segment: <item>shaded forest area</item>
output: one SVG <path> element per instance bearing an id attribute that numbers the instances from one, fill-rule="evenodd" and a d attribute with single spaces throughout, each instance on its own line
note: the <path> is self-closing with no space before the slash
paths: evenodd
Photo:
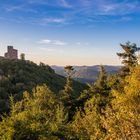
<path id="1" fill-rule="evenodd" d="M 56 75 L 50 67 L 41 63 L 39 67 L 35 64 L 29 64 L 30 62 L 17 62 L 5 60 L 1 60 L 0 66 L 1 72 L 0 82 L 1 82 L 0 98 L 4 101 L 10 99 L 8 114 L 1 115 L 0 130 L 0 139 L 3 140 L 109 140 L 113 139 L 118 140 L 139 140 L 140 136 L 140 66 L 138 63 L 138 59 L 136 52 L 140 50 L 137 46 L 138 45 L 128 42 L 125 44 L 120 44 L 124 52 L 116 54 L 121 58 L 124 65 L 117 74 L 107 76 L 105 68 L 100 65 L 100 73 L 98 79 L 94 84 L 88 86 L 72 81 L 72 75 L 74 70 L 72 66 L 66 66 L 65 70 L 67 74 L 66 78 Z M 19 63 L 19 66 L 26 70 L 19 73 L 19 70 L 15 64 Z M 1 102 L 0 106 L 1 112 L 5 113 L 2 109 Z M 45 79 L 45 77 L 53 76 L 54 77 Z M 3 65 L 3 63 L 9 63 L 9 65 Z M 27 75 L 31 71 L 32 75 Z M 24 83 L 24 86 L 18 86 Z M 28 82 L 23 83 L 24 80 Z M 18 71 L 12 71 L 13 69 Z M 8 66 L 8 68 L 4 67 Z"/>
<path id="2" fill-rule="evenodd" d="M 41 63 L 38 65 L 30 61 L 18 60 L 12 60 L 1 58 L 0 59 L 0 112 L 9 112 L 9 106 L 8 99 L 9 101 L 9 96 L 13 96 L 16 101 L 22 99 L 22 95 L 24 91 L 32 92 L 32 89 L 38 85 L 40 85 L 44 84 L 48 85 L 51 90 L 56 94 L 58 93 L 58 91 L 63 89 L 66 82 L 66 78 L 62 76 L 55 74 L 54 70 L 47 65 Z M 73 81 L 74 83 L 74 89 L 76 92 L 75 96 L 79 96 L 79 95 L 82 90 L 86 88 L 86 85 L 82 84 L 78 82 Z"/>

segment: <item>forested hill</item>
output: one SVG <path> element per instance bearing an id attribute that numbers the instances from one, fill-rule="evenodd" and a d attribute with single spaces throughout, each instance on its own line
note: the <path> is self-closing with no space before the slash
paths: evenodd
<path id="1" fill-rule="evenodd" d="M 35 85 L 45 83 L 48 85 L 37 85 L 32 92 L 24 92 L 21 100 L 15 101 L 13 97 L 10 98 L 10 105 L 11 107 L 8 113 L 0 116 L 0 140 L 140 140 L 140 65 L 138 62 L 138 57 L 134 54 L 140 49 L 134 44 L 130 44 L 129 42 L 120 46 L 124 51 L 116 54 L 121 58 L 124 65 L 118 73 L 113 75 L 108 76 L 105 67 L 101 65 L 99 71 L 99 75 L 97 80 L 93 85 L 88 84 L 88 88 L 80 92 L 85 86 L 76 82 L 73 84 L 72 75 L 74 71 L 73 66 L 68 65 L 64 68 L 67 75 L 65 84 L 65 78 L 58 75 L 48 66 L 41 63 L 39 66 L 32 62 L 17 60 L 19 61 L 4 60 L 6 59 L 0 61 L 0 68 L 1 78 L 0 82 L 1 86 L 0 88 L 1 92 L 0 103 L 0 108 L 3 113 L 6 109 L 8 95 L 12 94 L 16 97 L 25 90 L 31 90 Z M 73 95 L 81 95 L 77 97 Z M 77 89 L 74 87 L 77 86 Z"/>
<path id="2" fill-rule="evenodd" d="M 1 107 L 0 111 L 6 110 L 8 105 L 6 101 L 9 99 L 9 95 L 13 95 L 15 98 L 16 99 L 21 99 L 23 91 L 27 91 L 31 92 L 34 87 L 38 85 L 46 84 L 50 89 L 56 93 L 58 93 L 58 91 L 63 89 L 66 82 L 66 79 L 62 76 L 59 75 L 54 72 L 54 70 L 47 65 L 40 63 L 40 65 L 38 65 L 30 61 L 18 60 L 10 60 L 2 58 L 0 58 L 0 109 Z M 76 95 L 78 96 L 78 92 L 79 94 L 85 87 L 86 86 L 82 84 L 74 81 L 73 87 Z"/>

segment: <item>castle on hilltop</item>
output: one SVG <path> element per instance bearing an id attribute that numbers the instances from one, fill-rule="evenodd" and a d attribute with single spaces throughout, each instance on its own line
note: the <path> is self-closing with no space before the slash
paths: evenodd
<path id="1" fill-rule="evenodd" d="M 13 46 L 7 46 L 7 51 L 4 55 L 5 58 L 10 59 L 18 59 L 18 50 L 14 49 Z"/>
<path id="2" fill-rule="evenodd" d="M 14 49 L 14 47 L 12 46 L 7 46 L 7 51 L 4 55 L 4 57 L 2 56 L 0 56 L 0 58 L 4 58 L 14 60 L 18 60 L 18 50 Z M 23 53 L 20 54 L 20 59 L 23 60 L 25 60 L 25 54 Z"/>

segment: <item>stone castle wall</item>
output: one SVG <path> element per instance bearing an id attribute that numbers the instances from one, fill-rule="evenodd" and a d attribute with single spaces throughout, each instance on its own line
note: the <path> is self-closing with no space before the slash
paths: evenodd
<path id="1" fill-rule="evenodd" d="M 7 48 L 7 52 L 5 54 L 5 58 L 10 59 L 18 59 L 18 50 L 14 49 L 13 46 L 8 46 Z"/>

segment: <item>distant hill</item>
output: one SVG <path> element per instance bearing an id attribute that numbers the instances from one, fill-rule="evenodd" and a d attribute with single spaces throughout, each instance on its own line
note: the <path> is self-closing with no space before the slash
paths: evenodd
<path id="1" fill-rule="evenodd" d="M 56 74 L 54 70 L 49 66 L 42 63 L 39 64 L 41 65 L 38 65 L 30 61 L 14 60 L 10 60 L 0 57 L 0 112 L 7 111 L 8 107 L 9 109 L 7 101 L 9 100 L 9 96 L 11 95 L 15 97 L 16 100 L 20 100 L 22 98 L 22 94 L 24 91 L 28 91 L 31 92 L 33 88 L 37 85 L 39 85 L 46 84 L 54 93 L 58 94 L 60 90 L 64 89 L 64 86 L 66 82 L 66 78 L 60 75 Z M 82 90 L 86 88 L 86 85 L 82 84 L 78 82 L 74 81 L 73 87 L 75 92 L 75 96 L 79 96 L 78 95 Z"/>
<path id="2" fill-rule="evenodd" d="M 74 79 L 83 83 L 92 83 L 98 78 L 99 72 L 99 65 L 94 65 L 96 66 L 74 66 L 75 71 L 73 75 L 73 77 Z M 114 74 L 118 72 L 121 67 L 122 66 L 114 66 L 104 65 L 104 66 L 106 70 L 107 74 Z M 57 74 L 65 76 L 66 74 L 64 70 L 64 67 L 60 66 L 51 66 L 52 70 L 53 68 Z"/>

